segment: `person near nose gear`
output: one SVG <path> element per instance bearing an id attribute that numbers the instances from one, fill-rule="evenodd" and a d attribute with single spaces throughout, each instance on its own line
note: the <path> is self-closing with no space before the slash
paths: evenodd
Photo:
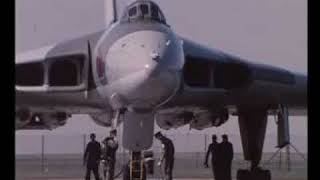
<path id="1" fill-rule="evenodd" d="M 118 141 L 116 137 L 117 133 L 116 130 L 112 130 L 111 132 L 110 130 L 110 136 L 105 138 L 103 142 L 105 149 L 102 156 L 104 161 L 104 167 L 105 165 L 104 172 L 104 177 L 109 180 L 113 180 L 114 178 L 115 167 L 116 159 L 116 151 L 118 150 L 119 144 L 118 146 Z M 106 176 L 108 172 L 108 177 L 106 177 Z"/>
<path id="2" fill-rule="evenodd" d="M 87 144 L 83 159 L 84 162 L 82 163 L 87 167 L 85 179 L 88 180 L 90 180 L 91 171 L 93 172 L 95 179 L 95 180 L 99 180 L 99 173 L 98 169 L 100 160 L 101 152 L 101 148 L 100 143 L 95 140 L 95 136 L 96 137 L 94 133 L 93 132 L 90 136 L 91 141 Z"/>
<path id="3" fill-rule="evenodd" d="M 165 179 L 168 180 L 172 180 L 172 175 L 174 164 L 174 157 L 175 149 L 173 144 L 171 140 L 163 135 L 161 132 L 159 132 L 155 134 L 155 138 L 158 139 L 161 143 L 163 147 L 163 153 L 160 159 L 160 161 L 158 165 L 161 165 L 164 160 L 164 165 Z"/>

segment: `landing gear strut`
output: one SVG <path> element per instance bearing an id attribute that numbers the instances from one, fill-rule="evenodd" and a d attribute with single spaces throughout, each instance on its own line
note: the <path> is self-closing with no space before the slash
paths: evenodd
<path id="1" fill-rule="evenodd" d="M 246 160 L 251 162 L 251 169 L 242 169 L 238 170 L 237 175 L 237 180 L 271 180 L 271 172 L 268 170 L 262 170 L 259 166 L 261 159 L 266 130 L 267 120 L 268 115 L 266 109 L 258 109 L 252 110 L 243 110 L 239 111 L 239 124 L 241 137 L 245 160 Z"/>
<path id="2" fill-rule="evenodd" d="M 117 126 L 120 122 L 119 121 L 121 114 L 123 117 L 127 109 L 125 108 L 121 108 L 117 110 L 116 110 L 113 118 L 111 122 L 111 128 L 112 130 L 116 130 Z"/>
<path id="3" fill-rule="evenodd" d="M 130 150 L 130 161 L 126 168 L 124 172 L 124 180 L 145 180 L 147 171 L 145 166 L 144 157 L 142 156 L 142 152 L 150 148 L 152 144 L 153 139 L 154 127 L 154 112 L 146 113 L 139 113 L 128 111 L 126 111 L 123 116 L 123 131 L 122 138 L 123 148 Z"/>

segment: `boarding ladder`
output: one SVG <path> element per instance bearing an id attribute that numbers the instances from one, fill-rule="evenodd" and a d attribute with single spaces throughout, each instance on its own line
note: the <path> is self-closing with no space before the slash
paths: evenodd
<path id="1" fill-rule="evenodd" d="M 130 180 L 143 180 L 143 173 L 144 175 L 143 168 L 143 163 L 142 155 L 141 151 L 137 152 L 131 152 L 130 167 Z"/>

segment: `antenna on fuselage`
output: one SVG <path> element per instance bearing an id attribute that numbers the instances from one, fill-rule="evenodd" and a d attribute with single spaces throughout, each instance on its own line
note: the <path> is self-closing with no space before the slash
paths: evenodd
<path id="1" fill-rule="evenodd" d="M 117 6 L 116 1 L 118 0 L 105 0 L 105 16 L 106 22 L 105 20 L 106 26 L 109 26 L 117 21 L 118 14 L 117 13 Z"/>

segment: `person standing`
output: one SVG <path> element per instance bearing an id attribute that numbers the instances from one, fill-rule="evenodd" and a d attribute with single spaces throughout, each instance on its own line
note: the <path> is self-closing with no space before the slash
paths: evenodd
<path id="1" fill-rule="evenodd" d="M 95 140 L 96 137 L 94 133 L 93 132 L 90 136 L 91 141 L 87 144 L 83 159 L 84 163 L 84 166 L 85 164 L 87 168 L 86 173 L 85 180 L 90 180 L 91 172 L 92 171 L 95 177 L 95 180 L 99 180 L 99 172 L 98 170 L 101 153 L 101 148 L 100 143 Z"/>
<path id="2" fill-rule="evenodd" d="M 231 170 L 232 162 L 234 154 L 232 142 L 231 144 L 228 140 L 228 136 L 225 134 L 223 135 L 222 136 L 222 141 L 220 144 L 222 161 L 221 164 L 222 171 L 221 172 L 222 176 L 222 180 L 232 180 L 231 175 Z"/>
<path id="3" fill-rule="evenodd" d="M 104 157 L 105 162 L 104 166 L 105 165 L 104 175 L 106 178 L 106 174 L 108 170 L 108 175 L 107 179 L 109 180 L 113 180 L 114 178 L 115 167 L 116 159 L 116 152 L 118 149 L 118 141 L 116 137 L 117 133 L 117 131 L 116 130 L 112 130 L 111 132 L 110 130 L 110 136 L 105 138 L 106 139 L 102 142 L 105 144 L 105 149 L 103 157 Z"/>
<path id="4" fill-rule="evenodd" d="M 161 134 L 163 133 L 159 132 L 155 134 L 155 138 L 158 139 L 161 143 L 164 149 L 163 153 L 161 157 L 158 165 L 162 166 L 161 165 L 164 160 L 165 165 L 164 163 L 165 179 L 168 180 L 172 180 L 172 176 L 174 164 L 174 157 L 175 149 L 173 144 L 171 140 L 163 135 Z"/>
<path id="5" fill-rule="evenodd" d="M 206 155 L 204 165 L 207 169 L 209 167 L 208 162 L 209 155 L 211 154 L 211 163 L 213 175 L 215 180 L 222 180 L 224 179 L 221 179 L 220 170 L 221 159 L 220 152 L 220 145 L 217 141 L 217 137 L 216 135 L 212 135 L 212 142 L 209 146 Z"/>

